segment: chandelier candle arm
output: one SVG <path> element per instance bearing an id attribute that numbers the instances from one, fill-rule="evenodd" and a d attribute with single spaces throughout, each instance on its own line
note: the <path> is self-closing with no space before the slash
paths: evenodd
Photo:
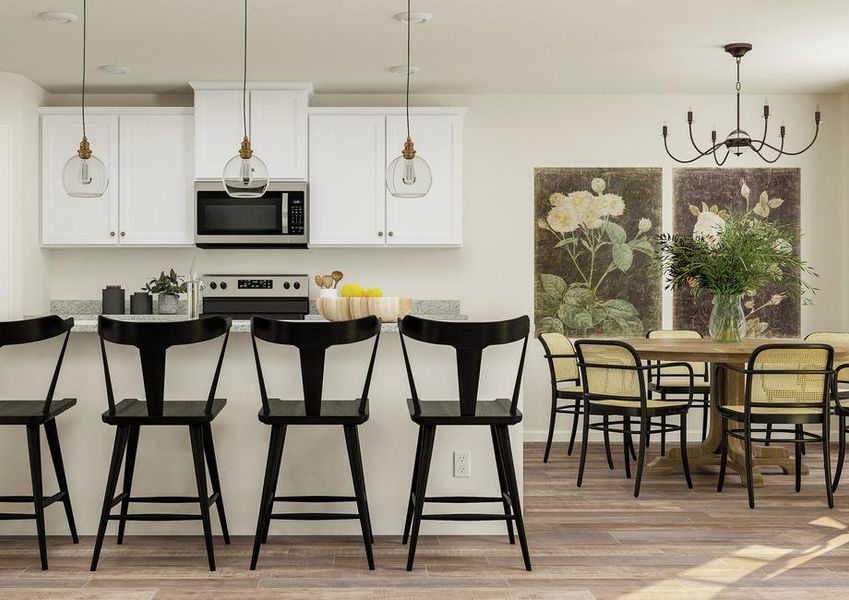
<path id="1" fill-rule="evenodd" d="M 691 158 L 677 158 L 670 150 L 668 144 L 668 127 L 664 124 L 662 130 L 665 151 L 674 161 L 685 164 L 692 163 L 710 154 L 718 166 L 722 166 L 730 153 L 740 157 L 749 148 L 767 163 L 772 164 L 782 156 L 797 156 L 810 149 L 817 140 L 822 115 L 818 109 L 815 113 L 815 130 L 812 140 L 805 147 L 798 151 L 785 150 L 786 127 L 782 124 L 779 133 L 781 144 L 777 147 L 767 142 L 769 127 L 770 108 L 768 103 L 764 103 L 763 110 L 764 125 L 762 139 L 752 139 L 748 132 L 742 128 L 741 111 L 741 99 L 742 85 L 740 76 L 742 59 L 753 47 L 748 43 L 736 43 L 725 45 L 724 50 L 734 58 L 736 67 L 735 98 L 735 129 L 722 141 L 717 143 L 715 129 L 711 134 L 711 147 L 704 152 L 696 141 L 693 132 L 693 110 L 687 110 L 687 124 L 690 141 L 697 154 Z M 769 158 L 762 152 L 766 147 L 776 153 L 775 158 Z M 726 150 L 725 155 L 720 159 L 717 151 L 724 146 Z"/>

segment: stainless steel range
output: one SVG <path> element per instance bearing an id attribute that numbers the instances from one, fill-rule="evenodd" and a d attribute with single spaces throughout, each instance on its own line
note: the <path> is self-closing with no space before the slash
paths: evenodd
<path id="1" fill-rule="evenodd" d="M 309 284 L 307 275 L 222 275 L 212 274 L 201 277 L 204 284 L 202 307 L 202 314 L 227 316 L 238 319 L 247 319 L 255 315 L 276 319 L 301 320 L 309 311 Z"/>

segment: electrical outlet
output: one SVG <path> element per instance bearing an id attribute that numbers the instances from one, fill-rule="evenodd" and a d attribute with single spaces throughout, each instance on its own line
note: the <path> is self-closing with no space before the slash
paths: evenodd
<path id="1" fill-rule="evenodd" d="M 453 476 L 456 478 L 467 478 L 471 476 L 470 463 L 470 451 L 466 450 L 458 450 L 453 453 L 454 464 L 453 467 Z"/>

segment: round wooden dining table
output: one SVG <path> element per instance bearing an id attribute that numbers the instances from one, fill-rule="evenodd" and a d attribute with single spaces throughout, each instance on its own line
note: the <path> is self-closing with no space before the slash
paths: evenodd
<path id="1" fill-rule="evenodd" d="M 716 407 L 716 398 L 720 397 L 724 405 L 742 405 L 744 401 L 744 376 L 733 371 L 717 368 L 721 363 L 744 367 L 755 348 L 763 344 L 782 342 L 802 342 L 794 339 L 745 339 L 739 342 L 724 343 L 705 338 L 629 338 L 621 340 L 631 345 L 644 360 L 703 362 L 708 363 L 710 376 L 710 399 L 709 430 L 704 441 L 698 444 L 689 445 L 687 450 L 690 469 L 706 465 L 718 465 L 720 461 L 721 439 L 721 419 Z M 774 445 L 769 446 L 753 445 L 753 479 L 756 486 L 763 486 L 763 478 L 760 468 L 766 466 L 780 467 L 786 475 L 794 473 L 795 465 L 787 448 Z M 647 467 L 653 473 L 669 473 L 682 470 L 680 448 L 667 448 L 666 455 L 655 458 Z M 742 441 L 729 437 L 728 468 L 735 470 L 745 485 L 745 458 Z M 849 362 L 849 344 L 834 343 L 834 367 Z M 808 468 L 802 463 L 802 473 L 807 474 Z"/>

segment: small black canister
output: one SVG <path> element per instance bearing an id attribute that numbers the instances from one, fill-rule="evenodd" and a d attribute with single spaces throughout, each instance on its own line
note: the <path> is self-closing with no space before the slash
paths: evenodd
<path id="1" fill-rule="evenodd" d="M 102 314 L 125 314 L 125 290 L 119 285 L 107 285 L 102 291 Z"/>
<path id="2" fill-rule="evenodd" d="M 145 315 L 152 314 L 153 310 L 153 298 L 148 292 L 136 292 L 131 295 L 130 302 L 130 313 L 136 315 Z"/>

